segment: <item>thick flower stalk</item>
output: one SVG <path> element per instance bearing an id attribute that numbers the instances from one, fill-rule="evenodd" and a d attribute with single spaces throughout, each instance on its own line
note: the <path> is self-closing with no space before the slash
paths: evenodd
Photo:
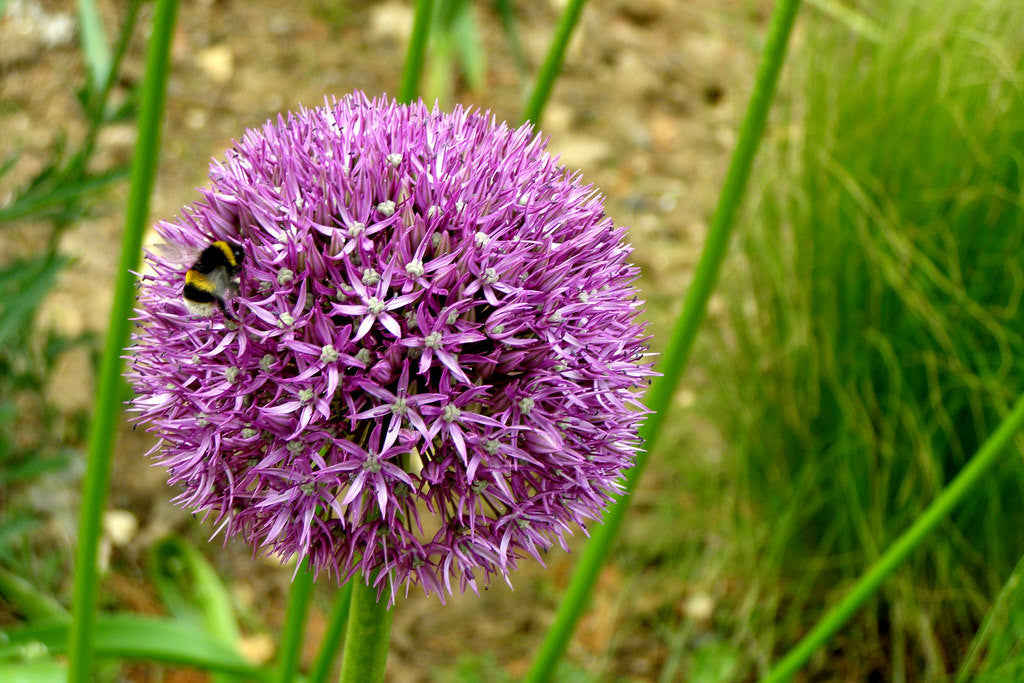
<path id="1" fill-rule="evenodd" d="M 136 416 L 161 438 L 154 452 L 181 491 L 176 502 L 213 518 L 225 536 L 240 534 L 259 552 L 308 557 L 312 568 L 345 579 L 358 573 L 391 596 L 414 583 L 439 596 L 507 576 L 521 556 L 536 557 L 577 525 L 599 518 L 639 447 L 637 428 L 645 413 L 637 398 L 651 373 L 647 342 L 623 230 L 604 215 L 601 195 L 563 167 L 528 126 L 510 130 L 488 114 L 459 109 L 450 113 L 355 95 L 250 130 L 210 173 L 211 183 L 179 219 L 156 226 L 167 244 L 199 251 L 218 239 L 237 244 L 245 251 L 236 293 L 209 318 L 190 315 L 182 299 L 184 273 L 191 265 L 158 253 L 146 255 L 152 273 L 142 277 L 136 333 L 130 359 Z"/>

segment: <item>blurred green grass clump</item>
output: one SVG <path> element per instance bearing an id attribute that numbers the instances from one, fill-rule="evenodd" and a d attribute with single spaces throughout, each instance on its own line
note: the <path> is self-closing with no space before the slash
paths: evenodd
<path id="1" fill-rule="evenodd" d="M 79 2 L 77 15 L 78 39 L 85 74 L 75 92 L 78 108 L 72 113 L 79 121 L 59 120 L 52 125 L 52 142 L 47 150 L 22 149 L 24 141 L 12 134 L 0 160 L 0 624 L 16 617 L 45 618 L 63 614 L 63 608 L 54 596 L 66 590 L 69 561 L 63 553 L 78 501 L 65 492 L 80 475 L 81 449 L 86 437 L 88 413 L 83 409 L 65 411 L 53 404 L 53 396 L 68 379 L 61 375 L 59 361 L 64 353 L 83 347 L 89 362 L 93 363 L 97 341 L 91 330 L 68 335 L 39 320 L 40 309 L 73 258 L 62 250 L 62 236 L 108 208 L 101 203 L 107 191 L 127 176 L 126 164 L 96 160 L 101 131 L 107 126 L 130 121 L 135 114 L 134 94 L 122 92 L 121 68 L 137 19 L 140 2 L 129 3 L 113 45 L 109 45 L 94 2 Z M 0 680 L 13 676 L 4 653 L 0 653 Z M 0 18 L 5 18 L 5 3 L 0 0 Z"/>
<path id="2" fill-rule="evenodd" d="M 863 1 L 854 13 L 807 13 L 802 37 L 791 58 L 792 70 L 775 139 L 767 144 L 762 165 L 763 190 L 734 263 L 733 313 L 723 333 L 728 350 L 720 374 L 720 413 L 745 477 L 756 526 L 762 571 L 775 571 L 783 579 L 770 616 L 778 649 L 800 637 L 822 608 L 886 548 L 958 472 L 1024 389 L 1024 194 L 1024 5 L 1012 0 L 890 3 Z M 873 607 L 860 616 L 842 647 L 871 652 L 858 675 L 944 674 L 963 654 L 968 639 L 1024 549 L 1024 463 L 1019 446 L 889 584 Z"/>

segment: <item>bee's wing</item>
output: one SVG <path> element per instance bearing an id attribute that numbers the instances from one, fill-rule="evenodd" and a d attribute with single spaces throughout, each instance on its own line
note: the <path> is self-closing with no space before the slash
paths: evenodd
<path id="1" fill-rule="evenodd" d="M 193 266 L 201 253 L 201 249 L 194 246 L 175 243 L 158 243 L 148 252 L 154 260 L 188 268 Z"/>

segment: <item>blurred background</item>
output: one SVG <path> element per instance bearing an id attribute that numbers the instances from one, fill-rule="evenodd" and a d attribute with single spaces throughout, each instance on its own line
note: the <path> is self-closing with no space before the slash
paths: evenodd
<path id="1" fill-rule="evenodd" d="M 558 678 L 570 681 L 751 681 L 798 639 L 954 476 L 1024 389 L 1024 223 L 1020 176 L 1024 159 L 1024 9 L 1009 0 L 961 0 L 949 3 L 807 0 L 799 17 L 772 116 L 727 263 L 671 417 Z M 96 108 L 95 65 L 75 2 L 0 0 L 0 626 L 16 624 L 43 608 L 18 597 L 26 590 L 58 613 L 69 606 L 77 501 L 98 354 L 108 315 L 135 129 L 134 114 L 152 5 L 144 2 L 105 107 Z M 769 0 L 594 0 L 587 4 L 540 127 L 554 152 L 606 195 L 606 212 L 630 231 L 657 350 L 664 342 L 697 261 L 749 90 L 772 4 Z M 204 182 L 209 161 L 270 116 L 359 89 L 372 96 L 396 92 L 413 14 L 412 2 L 198 0 L 182 3 L 174 39 L 160 169 L 151 207 L 152 220 L 174 216 Z M 1019 439 L 1000 467 L 807 669 L 807 680 L 943 680 L 966 662 L 979 677 L 1015 672 L 1017 628 L 1001 628 L 1019 596 L 1004 587 L 1024 549 L 1024 470 Z M 118 439 L 104 546 L 103 608 L 163 614 L 168 539 L 194 545 L 218 571 L 241 626 L 243 650 L 256 661 L 272 658 L 292 570 L 258 559 L 170 504 L 163 473 L 144 457 L 154 441 L 126 425 Z M 440 603 L 416 594 L 397 606 L 388 668 L 394 681 L 512 680 L 525 673 L 568 580 L 576 555 L 553 550 L 544 568 L 528 560 L 506 585 Z M 564 2 L 557 0 L 437 1 L 423 98 L 487 109 L 515 124 Z M 113 681 L 205 681 L 204 674 L 127 663 L 105 671 Z M 126 3 L 98 0 L 96 24 L 115 46 L 128 11 Z M 334 588 L 318 584 L 305 657 L 313 658 Z"/>

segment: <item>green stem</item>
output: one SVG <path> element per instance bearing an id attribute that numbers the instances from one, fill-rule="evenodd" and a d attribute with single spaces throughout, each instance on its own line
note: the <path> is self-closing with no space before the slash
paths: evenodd
<path id="1" fill-rule="evenodd" d="M 417 96 L 419 92 L 419 85 L 422 73 L 433 8 L 433 0 L 417 0 L 416 5 L 413 25 L 400 84 L 397 100 L 403 103 L 411 103 Z"/>
<path id="2" fill-rule="evenodd" d="M 132 0 L 127 10 L 118 38 L 118 42 L 104 82 L 99 93 L 91 87 L 87 88 L 87 94 L 84 106 L 88 125 L 82 144 L 58 175 L 57 184 L 75 184 L 89 178 L 87 168 L 93 154 L 100 130 L 106 123 L 106 111 L 110 95 L 121 69 L 121 65 L 136 24 L 141 0 Z M 55 254 L 65 229 L 71 225 L 72 221 L 62 218 L 55 223 L 55 228 L 48 238 L 48 249 Z M 65 200 L 63 213 L 71 215 L 78 195 L 73 194 Z"/>
<path id="3" fill-rule="evenodd" d="M 321 645 L 318 655 L 308 679 L 308 683 L 325 683 L 337 655 L 343 646 L 346 626 L 348 620 L 351 602 L 353 582 L 349 581 L 340 588 Z"/>
<path id="4" fill-rule="evenodd" d="M 97 549 L 101 532 L 101 520 L 108 492 L 111 455 L 119 413 L 123 349 L 129 340 L 131 311 L 135 296 L 133 271 L 137 270 L 143 235 L 148 217 L 149 199 L 155 176 L 169 64 L 169 48 L 178 4 L 176 0 L 158 0 L 155 11 L 152 35 L 148 49 L 145 79 L 142 88 L 138 138 L 135 148 L 120 259 L 116 279 L 110 320 L 99 374 L 95 406 L 90 429 L 90 440 L 82 496 L 74 577 L 74 600 L 69 653 L 69 683 L 85 683 L 91 679 L 98 585 Z"/>
<path id="5" fill-rule="evenodd" d="M 377 589 L 363 582 L 360 578 L 356 577 L 349 582 L 353 584 L 351 603 L 342 661 L 340 683 L 376 683 L 383 680 L 388 653 L 393 610 L 388 610 L 386 596 L 377 601 Z"/>
<path id="6" fill-rule="evenodd" d="M 103 24 L 93 0 L 77 0 L 77 16 L 80 29 L 79 33 L 82 43 L 83 51 L 87 56 L 87 65 L 90 71 L 89 85 L 88 89 L 90 94 L 101 89 L 105 81 L 112 72 L 110 50 L 106 43 L 106 38 Z"/>
<path id="7" fill-rule="evenodd" d="M 561 16 L 546 57 L 538 73 L 536 82 L 528 100 L 523 116 L 523 120 L 533 122 L 535 128 L 539 126 L 543 111 L 551 92 L 555 80 L 561 70 L 569 40 L 581 14 L 585 0 L 569 0 Z"/>
<path id="8" fill-rule="evenodd" d="M 531 683 L 550 680 L 584 609 L 627 510 L 630 492 L 634 490 L 658 438 L 673 395 L 687 361 L 726 253 L 736 214 L 741 202 L 756 152 L 763 134 L 768 113 L 785 55 L 788 40 L 801 0 L 779 0 L 775 5 L 751 96 L 711 225 L 710 231 L 681 312 L 658 367 L 662 375 L 654 381 L 645 402 L 652 412 L 639 431 L 646 449 L 638 454 L 634 467 L 627 473 L 625 486 L 627 495 L 618 499 L 607 511 L 603 524 L 595 527 L 581 557 L 553 622 L 525 680 Z"/>
<path id="9" fill-rule="evenodd" d="M 1009 441 L 1024 424 L 1024 396 L 1022 396 L 1007 417 L 1002 420 L 996 429 L 962 470 L 916 520 L 860 578 L 842 601 L 833 607 L 818 623 L 779 663 L 764 680 L 773 683 L 789 680 L 831 636 L 839 630 L 877 590 L 881 584 L 966 497 L 969 492 L 998 461 Z"/>
<path id="10" fill-rule="evenodd" d="M 308 569 L 308 558 L 304 558 L 291 584 L 283 631 L 279 648 L 275 683 L 289 683 L 294 680 L 300 655 L 306 623 L 307 612 L 314 584 L 314 573 Z"/>
<path id="11" fill-rule="evenodd" d="M 89 120 L 89 125 L 81 148 L 64 172 L 64 177 L 76 179 L 83 173 L 94 150 L 100 129 L 106 122 L 106 110 L 113 87 L 118 78 L 123 60 L 137 21 L 141 0 L 133 0 L 129 3 L 120 31 L 108 72 L 98 93 L 90 90 L 86 105 L 86 115 Z"/>

